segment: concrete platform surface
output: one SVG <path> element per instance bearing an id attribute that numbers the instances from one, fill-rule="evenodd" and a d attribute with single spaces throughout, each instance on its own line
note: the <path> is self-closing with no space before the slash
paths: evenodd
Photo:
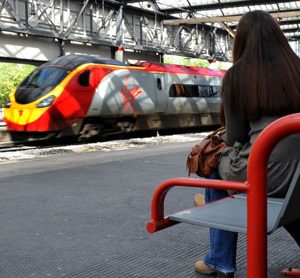
<path id="1" fill-rule="evenodd" d="M 49 277 L 88 278 L 132 278 L 137 277 L 166 278 L 196 278 L 202 276 L 194 272 L 193 265 L 194 261 L 205 256 L 208 246 L 208 229 L 184 224 L 180 224 L 153 234 L 148 234 L 145 227 L 150 215 L 150 202 L 155 186 L 168 178 L 186 176 L 185 167 L 185 157 L 192 144 L 172 144 L 105 153 L 99 152 L 60 155 L 24 162 L 1 164 L 0 171 L 0 223 L 1 227 L 0 278 L 28 278 L 32 277 L 45 278 Z M 300 267 L 300 251 L 289 235 L 282 228 L 269 237 L 269 277 L 280 277 L 279 271 L 285 267 Z M 193 194 L 202 190 L 176 188 L 170 191 L 166 201 L 166 212 L 170 213 L 192 206 Z M 237 278 L 245 278 L 245 257 L 246 253 L 244 236 L 240 236 L 239 242 Z"/>

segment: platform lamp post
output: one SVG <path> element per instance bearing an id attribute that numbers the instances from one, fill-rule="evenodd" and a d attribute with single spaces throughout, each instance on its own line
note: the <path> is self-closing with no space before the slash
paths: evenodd
<path id="1" fill-rule="evenodd" d="M 124 62 L 124 49 L 123 45 L 124 41 L 124 24 L 123 11 L 123 7 L 121 4 L 119 11 L 116 21 L 116 44 L 117 46 L 115 54 L 115 59 L 121 62 Z"/>

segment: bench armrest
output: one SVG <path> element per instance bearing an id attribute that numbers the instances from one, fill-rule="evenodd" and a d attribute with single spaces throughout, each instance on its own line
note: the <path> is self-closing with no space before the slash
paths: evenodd
<path id="1" fill-rule="evenodd" d="M 151 219 L 147 225 L 147 229 L 149 233 L 153 233 L 157 231 L 171 226 L 178 223 L 171 220 L 164 215 L 164 203 L 167 192 L 172 188 L 176 186 L 187 187 L 212 188 L 218 189 L 233 190 L 237 190 L 247 192 L 248 187 L 246 182 L 229 181 L 221 180 L 205 179 L 185 178 L 176 178 L 167 180 L 158 186 L 154 193 L 152 200 L 151 207 Z"/>

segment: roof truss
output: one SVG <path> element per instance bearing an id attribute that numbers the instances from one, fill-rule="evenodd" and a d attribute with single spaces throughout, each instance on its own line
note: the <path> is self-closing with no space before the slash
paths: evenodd
<path id="1" fill-rule="evenodd" d="M 120 0 L 117 2 L 121 2 L 129 7 L 131 5 L 141 5 L 143 3 L 149 13 L 149 7 L 155 7 L 152 12 L 164 15 L 165 19 L 163 22 L 166 25 L 191 25 L 213 23 L 220 24 L 220 27 L 224 29 L 232 36 L 234 36 L 234 31 L 238 21 L 244 12 L 256 9 L 262 9 L 271 13 L 274 18 L 278 19 L 279 23 L 282 27 L 283 32 L 289 37 L 295 38 L 300 36 L 300 1 L 280 0 L 232 0 L 231 2 L 222 0 L 214 1 L 205 1 L 201 0 L 197 1 L 189 0 L 147 0 L 143 1 L 135 0 L 130 0 L 126 1 Z M 222 15 L 222 16 L 209 16 L 210 11 L 217 11 L 217 14 Z"/>
<path id="2" fill-rule="evenodd" d="M 243 16 L 241 15 L 233 15 L 231 16 L 210 17 L 195 18 L 187 19 L 182 19 L 164 20 L 163 23 L 169 25 L 174 25 L 187 24 L 192 25 L 204 23 L 214 23 L 233 22 L 237 22 Z M 274 18 L 278 19 L 289 18 L 300 17 L 300 11 L 300 10 L 298 11 L 290 11 L 280 12 L 270 13 Z M 299 19 L 298 23 L 300 20 L 300 18 Z"/>

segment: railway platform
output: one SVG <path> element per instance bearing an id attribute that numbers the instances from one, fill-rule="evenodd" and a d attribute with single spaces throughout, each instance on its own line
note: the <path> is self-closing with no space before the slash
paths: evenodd
<path id="1" fill-rule="evenodd" d="M 94 152 L 77 155 L 71 154 L 15 163 L 0 164 L 0 217 L 1 229 L 0 278 L 46 278 L 50 277 L 79 278 L 196 278 L 206 277 L 196 273 L 193 268 L 194 261 L 204 256 L 208 247 L 208 228 L 179 224 L 170 229 L 166 229 L 153 234 L 147 232 L 145 226 L 150 217 L 150 201 L 155 187 L 164 180 L 176 176 L 186 176 L 183 161 L 187 152 L 194 143 L 181 143 L 105 153 Z M 300 250 L 284 229 L 280 229 L 268 237 L 269 249 L 268 264 L 269 278 L 281 278 L 280 272 L 284 267 L 300 267 Z M 183 190 L 174 188 L 168 195 L 166 202 L 167 213 L 192 206 L 193 194 L 199 193 L 199 189 Z M 235 278 L 246 278 L 246 238 L 241 234 L 238 244 L 238 269 Z"/>

